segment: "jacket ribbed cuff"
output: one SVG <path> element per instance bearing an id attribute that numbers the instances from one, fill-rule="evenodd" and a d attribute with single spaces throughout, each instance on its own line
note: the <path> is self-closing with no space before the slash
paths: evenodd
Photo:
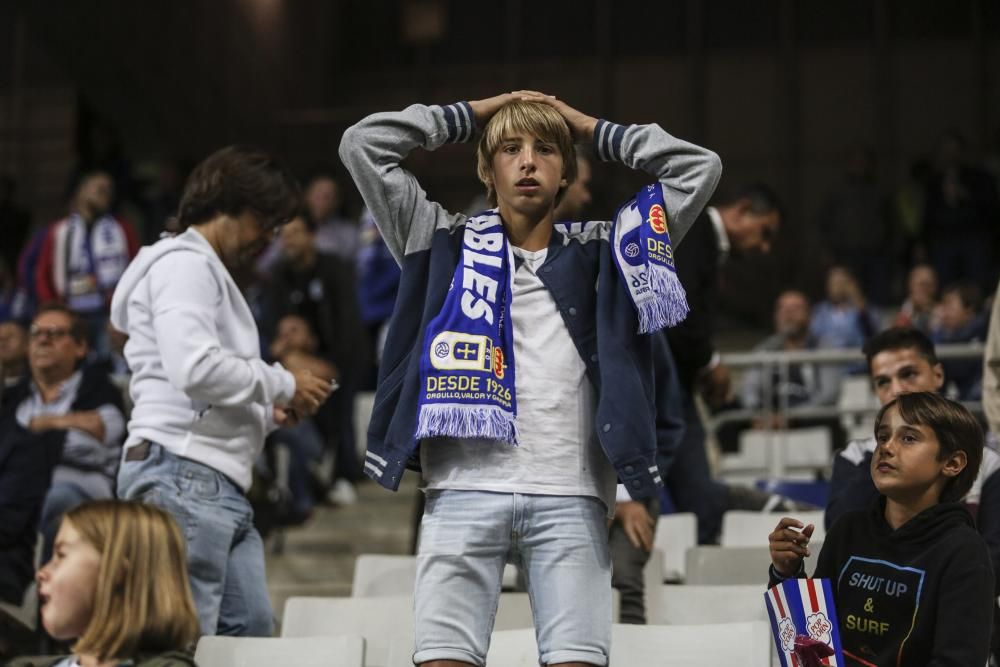
<path id="1" fill-rule="evenodd" d="M 594 131 L 594 150 L 601 161 L 621 161 L 622 142 L 625 134 L 626 127 L 599 118 Z"/>
<path id="2" fill-rule="evenodd" d="M 469 142 L 475 133 L 476 126 L 471 107 L 467 102 L 459 102 L 454 104 L 447 105 L 442 107 L 446 122 L 448 133 L 448 142 L 453 143 Z"/>

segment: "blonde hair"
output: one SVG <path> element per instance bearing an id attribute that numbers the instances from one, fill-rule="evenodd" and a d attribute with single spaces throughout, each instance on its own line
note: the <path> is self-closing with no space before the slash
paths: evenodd
<path id="1" fill-rule="evenodd" d="M 477 175 L 487 189 L 487 196 L 491 205 L 497 205 L 497 198 L 493 180 L 493 158 L 504 139 L 519 133 L 525 133 L 555 145 L 563 158 L 563 176 L 567 182 L 556 195 L 555 204 L 560 202 L 566 189 L 577 178 L 577 160 L 570 129 L 565 120 L 553 107 L 543 103 L 517 100 L 508 103 L 499 109 L 487 123 L 479 140 L 477 151 Z"/>
<path id="2" fill-rule="evenodd" d="M 74 654 L 95 654 L 100 661 L 133 658 L 138 655 L 189 649 L 199 634 L 198 620 L 189 585 L 184 538 L 172 516 L 160 508 L 131 501 L 106 500 L 83 504 L 67 513 L 64 518 L 101 556 L 91 619 L 73 647 Z"/>

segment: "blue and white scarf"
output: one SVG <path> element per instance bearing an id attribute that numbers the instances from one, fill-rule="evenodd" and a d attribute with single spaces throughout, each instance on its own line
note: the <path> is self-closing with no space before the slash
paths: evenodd
<path id="1" fill-rule="evenodd" d="M 114 217 L 107 215 L 100 217 L 89 227 L 80 215 L 75 213 L 62 222 L 55 232 L 54 247 L 54 271 L 53 280 L 57 291 L 74 311 L 85 312 L 99 311 L 106 307 L 107 296 L 114 288 L 131 259 L 128 238 L 121 224 Z"/>
<path id="2" fill-rule="evenodd" d="M 514 346 L 510 312 L 512 297 L 513 257 L 499 213 L 495 209 L 469 219 L 465 225 L 462 254 L 440 313 L 427 325 L 420 364 L 421 384 L 416 438 L 445 437 L 489 439 L 517 445 Z M 611 246 L 619 272 L 637 309 L 640 334 L 650 333 L 683 320 L 688 311 L 685 295 L 675 270 L 667 226 L 667 216 L 660 184 L 647 186 L 618 210 L 611 232 Z"/>
<path id="3" fill-rule="evenodd" d="M 639 317 L 639 333 L 648 334 L 666 327 L 672 327 L 684 320 L 689 310 L 684 289 L 676 273 L 665 205 L 661 185 L 657 183 L 646 186 L 620 208 L 616 215 L 611 235 L 614 256 L 619 272 L 627 287 Z"/>

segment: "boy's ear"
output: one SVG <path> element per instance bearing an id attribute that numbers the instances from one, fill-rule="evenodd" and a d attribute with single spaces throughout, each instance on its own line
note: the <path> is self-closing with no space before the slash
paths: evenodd
<path id="1" fill-rule="evenodd" d="M 966 452 L 960 450 L 956 450 L 947 457 L 942 468 L 942 475 L 949 477 L 954 477 L 960 474 L 966 467 L 968 463 Z"/>

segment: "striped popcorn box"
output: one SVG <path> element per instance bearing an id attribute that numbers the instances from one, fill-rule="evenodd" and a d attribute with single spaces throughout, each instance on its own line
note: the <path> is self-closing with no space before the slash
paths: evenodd
<path id="1" fill-rule="evenodd" d="M 765 599 L 781 667 L 809 667 L 816 665 L 844 666 L 835 606 L 830 581 L 826 579 L 803 578 L 799 579 L 789 579 L 769 589 L 765 595 Z"/>

